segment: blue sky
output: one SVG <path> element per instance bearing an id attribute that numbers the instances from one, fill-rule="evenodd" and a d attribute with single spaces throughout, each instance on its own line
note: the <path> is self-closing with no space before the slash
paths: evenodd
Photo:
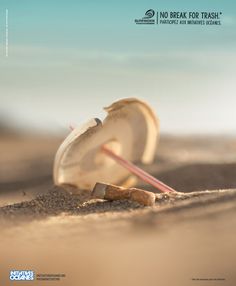
<path id="1" fill-rule="evenodd" d="M 235 120 L 233 106 L 235 102 L 236 40 L 236 2 L 232 0 L 221 1 L 217 0 L 204 1 L 113 1 L 32 0 L 8 1 L 1 0 L 0 5 L 0 95 L 1 103 L 0 110 L 2 117 L 6 117 L 22 126 L 37 128 L 62 130 L 70 121 L 81 123 L 94 116 L 105 116 L 100 111 L 102 107 L 121 97 L 136 96 L 146 100 L 152 104 L 161 118 L 163 131 L 168 132 L 233 132 Z M 134 19 L 143 17 L 145 11 L 152 8 L 156 11 L 218 11 L 223 13 L 221 26 L 165 26 L 135 25 Z M 9 58 L 4 58 L 4 39 L 5 11 L 6 7 L 9 11 Z"/>

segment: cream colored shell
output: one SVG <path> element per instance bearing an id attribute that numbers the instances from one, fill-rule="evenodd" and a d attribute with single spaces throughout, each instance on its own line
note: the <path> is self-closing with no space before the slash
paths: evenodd
<path id="1" fill-rule="evenodd" d="M 120 154 L 124 158 L 133 162 L 150 163 L 154 158 L 159 131 L 159 126 L 157 118 L 151 108 L 144 102 L 134 98 L 130 98 L 117 101 L 108 107 L 104 108 L 108 113 L 106 118 L 102 122 L 97 119 L 93 119 L 81 127 L 74 129 L 64 141 L 59 148 L 56 154 L 54 165 L 54 181 L 56 185 L 69 185 L 74 186 L 73 191 L 78 193 L 82 190 L 91 190 L 97 182 L 102 182 L 114 184 L 120 184 L 130 178 L 130 173 L 107 156 L 101 152 L 101 146 L 105 144 L 116 153 Z"/>

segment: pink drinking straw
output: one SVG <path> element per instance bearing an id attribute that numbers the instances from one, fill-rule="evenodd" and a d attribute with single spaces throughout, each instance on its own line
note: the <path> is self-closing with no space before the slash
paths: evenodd
<path id="1" fill-rule="evenodd" d="M 104 145 L 101 148 L 102 152 L 104 153 L 114 160 L 122 166 L 138 177 L 145 182 L 148 183 L 156 188 L 162 192 L 176 192 L 174 189 L 165 184 L 146 172 L 127 160 L 116 154 L 111 150 Z"/>

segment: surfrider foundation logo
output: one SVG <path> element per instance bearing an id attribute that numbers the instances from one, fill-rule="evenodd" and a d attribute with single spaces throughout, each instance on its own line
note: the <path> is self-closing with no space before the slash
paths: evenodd
<path id="1" fill-rule="evenodd" d="M 144 16 L 140 19 L 135 19 L 135 23 L 138 24 L 155 24 L 155 18 L 154 20 L 155 12 L 153 9 L 150 9 L 145 12 L 145 16 Z"/>

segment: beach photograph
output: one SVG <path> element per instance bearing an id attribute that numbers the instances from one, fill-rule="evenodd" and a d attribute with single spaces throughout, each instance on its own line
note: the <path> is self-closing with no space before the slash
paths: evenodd
<path id="1" fill-rule="evenodd" d="M 229 0 L 224 2 L 200 1 L 129 1 L 122 3 L 111 1 L 30 1 L 4 1 L 0 3 L 0 242 L 0 285 L 39 285 L 140 286 L 173 285 L 180 286 L 236 285 L 235 263 L 236 251 L 236 83 L 236 32 L 235 3 Z"/>

